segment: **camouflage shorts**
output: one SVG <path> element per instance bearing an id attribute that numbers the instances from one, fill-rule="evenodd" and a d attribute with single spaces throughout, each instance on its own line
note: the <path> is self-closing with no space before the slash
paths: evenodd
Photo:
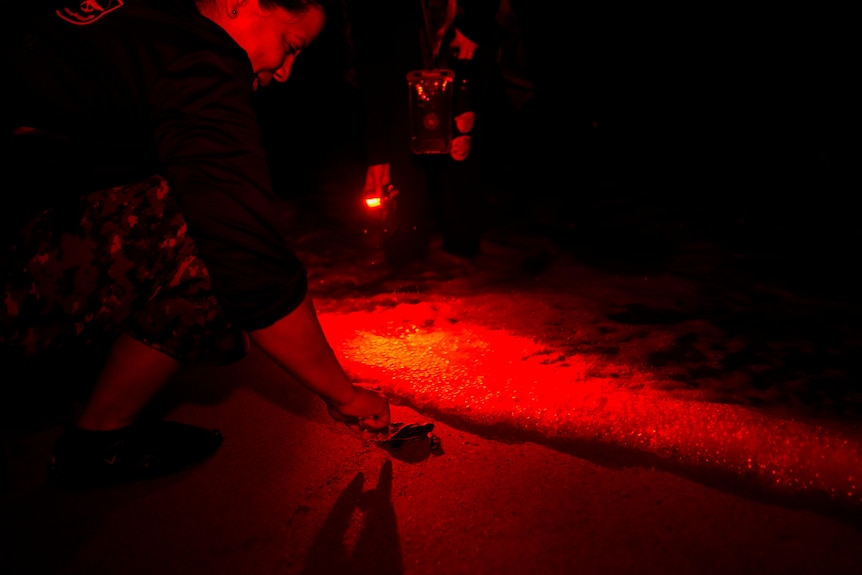
<path id="1" fill-rule="evenodd" d="M 213 293 L 208 273 L 186 231 L 186 223 L 162 178 L 153 177 L 137 183 L 92 193 L 82 199 L 72 225 L 66 225 L 68 213 L 43 212 L 31 221 L 4 260 L 4 301 L 0 308 L 0 344 L 9 353 L 26 359 L 79 344 L 89 345 L 125 333 L 184 362 L 226 363 L 243 357 L 248 349 L 247 336 L 227 322 Z"/>

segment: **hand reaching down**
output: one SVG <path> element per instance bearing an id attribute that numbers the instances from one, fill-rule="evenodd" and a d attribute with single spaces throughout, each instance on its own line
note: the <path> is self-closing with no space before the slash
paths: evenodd
<path id="1" fill-rule="evenodd" d="M 390 422 L 390 411 L 388 399 L 381 394 L 358 386 L 354 386 L 354 396 L 351 402 L 339 405 L 334 402 L 327 401 L 328 411 L 331 417 L 335 420 L 341 422 L 358 433 L 369 432 L 376 434 L 388 434 Z"/>

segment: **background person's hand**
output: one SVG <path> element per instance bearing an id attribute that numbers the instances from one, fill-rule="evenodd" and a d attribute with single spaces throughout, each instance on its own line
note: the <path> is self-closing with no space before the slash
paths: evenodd
<path id="1" fill-rule="evenodd" d="M 450 156 L 457 161 L 464 161 L 468 156 L 470 152 L 472 141 L 470 136 L 466 135 L 461 135 L 452 139 L 450 147 Z"/>
<path id="2" fill-rule="evenodd" d="M 363 191 L 364 197 L 368 198 L 373 197 L 383 197 L 386 189 L 390 183 L 390 163 L 370 165 L 366 170 L 366 176 Z"/>
<path id="3" fill-rule="evenodd" d="M 472 60 L 475 52 L 479 45 L 465 36 L 456 28 L 454 32 L 454 37 L 450 43 L 449 46 L 450 51 L 455 53 L 458 60 Z"/>
<path id="4" fill-rule="evenodd" d="M 355 393 L 352 402 L 340 405 L 327 401 L 328 412 L 333 419 L 343 423 L 354 431 L 361 433 L 366 431 L 377 434 L 385 434 L 389 432 L 390 418 L 390 410 L 388 398 L 376 392 L 358 386 L 354 386 Z"/>

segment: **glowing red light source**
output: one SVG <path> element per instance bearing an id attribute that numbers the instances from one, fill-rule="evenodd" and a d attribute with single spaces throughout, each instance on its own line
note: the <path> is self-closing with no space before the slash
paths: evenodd
<path id="1" fill-rule="evenodd" d="M 379 197 L 369 197 L 365 199 L 365 203 L 367 207 L 372 208 L 379 208 L 382 204 L 382 199 Z"/>

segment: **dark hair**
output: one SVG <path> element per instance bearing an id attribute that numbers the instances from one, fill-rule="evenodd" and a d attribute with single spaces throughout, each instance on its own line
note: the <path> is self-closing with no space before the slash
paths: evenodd
<path id="1" fill-rule="evenodd" d="M 259 0 L 259 3 L 262 8 L 268 9 L 280 7 L 290 12 L 303 12 L 313 6 L 319 6 L 325 9 L 322 0 Z"/>
<path id="2" fill-rule="evenodd" d="M 259 5 L 265 9 L 269 9 L 282 8 L 290 12 L 303 12 L 313 6 L 319 6 L 325 10 L 326 6 L 327 0 L 258 0 Z M 211 8 L 216 4 L 217 0 L 196 0 L 196 4 L 201 7 L 206 7 Z"/>

